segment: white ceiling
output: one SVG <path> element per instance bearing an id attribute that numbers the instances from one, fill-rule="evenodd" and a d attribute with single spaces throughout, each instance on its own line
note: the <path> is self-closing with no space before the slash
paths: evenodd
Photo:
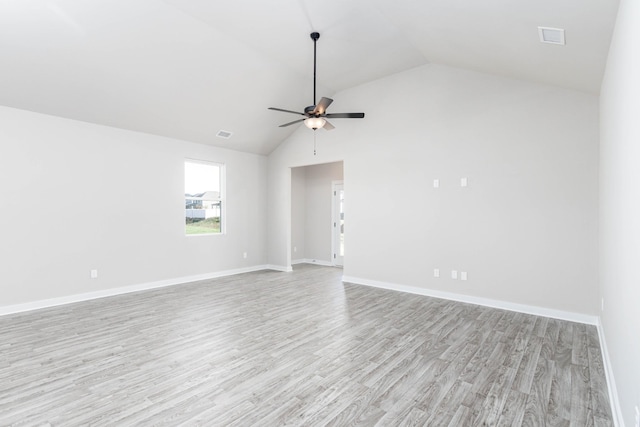
<path id="1" fill-rule="evenodd" d="M 308 33 L 318 30 L 318 96 L 332 96 L 335 92 L 430 62 L 556 85 L 598 94 L 618 5 L 616 0 L 231 0 L 0 0 L 0 105 L 267 155 L 298 126 L 278 128 L 279 124 L 297 119 L 293 115 L 266 110 L 271 106 L 299 111 L 312 103 L 313 44 Z M 567 46 L 543 44 L 538 41 L 537 26 L 565 28 Z M 235 133 L 228 141 L 215 136 L 221 128 Z M 335 100 L 329 112 L 342 112 L 339 99 Z"/>

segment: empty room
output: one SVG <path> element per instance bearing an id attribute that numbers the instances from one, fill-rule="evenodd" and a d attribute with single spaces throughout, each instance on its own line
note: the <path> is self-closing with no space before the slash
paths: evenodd
<path id="1" fill-rule="evenodd" d="M 325 426 L 640 426 L 640 191 L 640 3 L 634 0 L 448 1 L 176 1 L 5 0 L 0 9 L 0 426 Z"/>

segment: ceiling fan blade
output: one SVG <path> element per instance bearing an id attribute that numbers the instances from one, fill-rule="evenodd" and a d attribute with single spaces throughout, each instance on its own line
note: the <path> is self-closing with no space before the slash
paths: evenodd
<path id="1" fill-rule="evenodd" d="M 301 115 L 306 115 L 303 113 L 294 111 L 283 109 L 272 107 L 268 107 L 269 110 L 271 110 L 290 113 Z"/>
<path id="2" fill-rule="evenodd" d="M 331 113 L 323 116 L 323 117 L 332 118 L 364 118 L 365 114 L 366 113 Z"/>
<path id="3" fill-rule="evenodd" d="M 327 131 L 335 129 L 335 128 L 330 122 L 326 121 L 323 127 L 323 129 L 327 130 Z"/>
<path id="4" fill-rule="evenodd" d="M 322 97 L 320 101 L 315 107 L 314 112 L 313 110 L 312 114 L 324 114 L 329 105 L 334 101 L 330 98 Z"/>
<path id="5" fill-rule="evenodd" d="M 302 122 L 306 119 L 300 119 L 291 122 L 280 125 L 279 127 L 285 127 L 298 123 Z"/>

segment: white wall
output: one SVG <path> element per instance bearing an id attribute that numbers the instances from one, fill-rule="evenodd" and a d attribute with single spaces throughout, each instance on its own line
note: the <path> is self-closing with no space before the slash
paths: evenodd
<path id="1" fill-rule="evenodd" d="M 292 261 L 303 261 L 305 258 L 305 245 L 306 213 L 306 167 L 291 168 L 291 208 L 291 243 Z"/>
<path id="2" fill-rule="evenodd" d="M 615 379 L 622 415 L 627 426 L 634 426 L 634 405 L 640 406 L 640 272 L 638 268 L 640 257 L 640 165 L 640 76 L 640 59 L 637 52 L 640 41 L 640 3 L 635 0 L 621 0 L 601 92 L 600 199 L 601 203 L 600 220 L 600 270 L 601 292 L 604 302 L 604 310 L 601 315 L 604 332 Z"/>
<path id="3" fill-rule="evenodd" d="M 597 313 L 598 129 L 598 100 L 595 96 L 543 85 L 522 82 L 443 66 L 430 65 L 417 68 L 334 95 L 333 112 L 365 111 L 364 120 L 335 120 L 336 131 L 317 131 L 318 156 L 313 156 L 313 133 L 302 127 L 269 156 L 269 199 L 275 203 L 270 205 L 268 252 L 270 264 L 289 266 L 291 174 L 288 167 L 344 160 L 345 191 L 348 195 L 349 226 L 344 237 L 349 246 L 345 259 L 346 276 L 587 314 Z M 451 280 L 449 270 L 468 271 L 469 281 Z M 468 177 L 469 187 L 462 189 L 459 185 L 460 177 Z M 432 278 L 434 267 L 444 272 L 439 279 Z M 440 189 L 432 189 L 432 179 L 440 179 Z"/>
<path id="4" fill-rule="evenodd" d="M 266 264 L 266 183 L 266 157 L 43 115 L 0 106 L 0 307 L 168 279 L 230 270 Z M 184 236 L 184 161 L 185 157 L 226 163 L 227 201 L 227 234 L 211 236 Z M 99 278 L 91 280 L 89 274 L 91 269 L 98 269 Z M 248 258 L 241 256 L 246 250 Z"/>

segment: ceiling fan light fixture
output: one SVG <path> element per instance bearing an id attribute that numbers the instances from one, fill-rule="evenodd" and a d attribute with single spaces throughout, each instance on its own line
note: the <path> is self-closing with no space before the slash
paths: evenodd
<path id="1" fill-rule="evenodd" d="M 321 128 L 325 125 L 326 121 L 324 118 L 320 117 L 311 117 L 304 120 L 304 124 L 310 129 L 314 129 L 315 130 Z"/>

